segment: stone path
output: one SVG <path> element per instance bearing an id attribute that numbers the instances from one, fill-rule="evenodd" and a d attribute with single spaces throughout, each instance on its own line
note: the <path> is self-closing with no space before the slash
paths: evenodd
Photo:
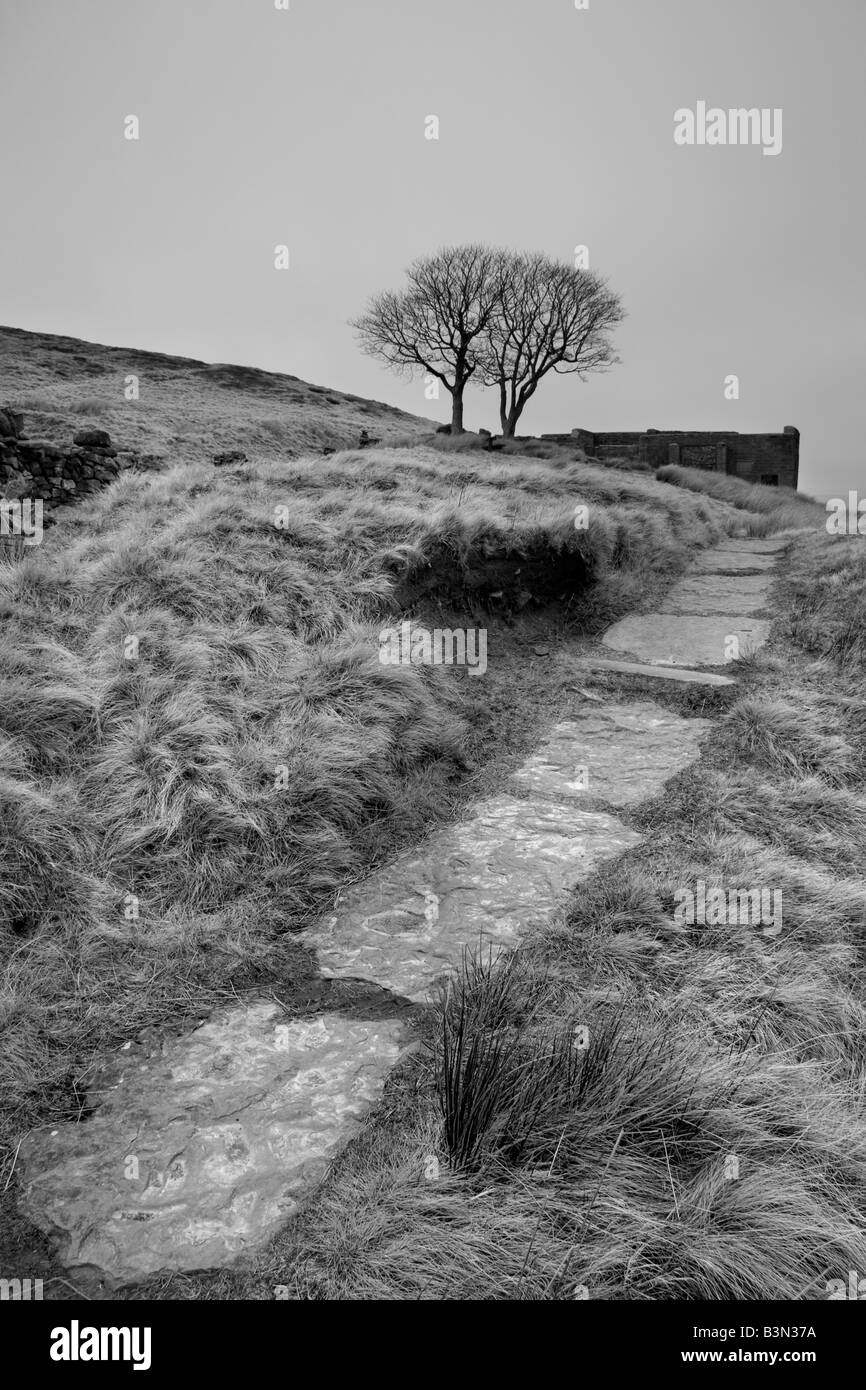
<path id="1" fill-rule="evenodd" d="M 412 1040 L 402 1020 L 364 1021 L 334 1013 L 287 1021 L 278 1005 L 259 1001 L 220 1011 L 191 1034 L 150 1044 L 130 1044 L 109 1063 L 95 1093 L 92 1118 L 33 1133 L 21 1145 L 22 1207 L 28 1215 L 58 1240 L 61 1261 L 71 1270 L 94 1269 L 108 1282 L 133 1280 L 158 1271 L 223 1266 L 273 1236 L 321 1180 L 334 1153 L 351 1138 Z M 494 950 L 513 945 L 525 928 L 555 912 L 572 886 L 640 840 L 613 812 L 655 795 L 666 781 L 696 758 L 709 722 L 673 715 L 651 700 L 595 702 L 557 726 L 514 774 L 501 794 L 481 802 L 466 821 L 436 830 L 426 842 L 342 894 L 332 913 L 307 936 L 325 976 L 359 978 L 382 986 L 403 1000 L 423 1001 L 445 972 L 459 966 L 464 947 L 484 943 Z M 726 665 L 732 635 L 756 648 L 766 639 L 770 624 L 762 618 L 775 561 L 788 543 L 781 537 L 765 541 L 730 541 L 701 556 L 696 571 L 673 587 L 656 614 L 631 615 L 605 633 L 604 647 L 631 660 L 586 657 L 584 664 L 616 672 L 706 683 L 730 683 L 730 677 L 692 668 Z"/>
<path id="2" fill-rule="evenodd" d="M 506 946 L 514 943 L 521 927 L 551 911 L 570 885 L 638 841 L 638 837 L 609 814 L 587 812 L 559 797 L 555 787 L 550 795 L 523 800 L 506 795 L 480 803 L 470 820 L 437 832 L 420 849 L 399 857 L 391 866 L 343 894 L 336 910 L 308 940 L 316 949 L 324 976 L 370 979 L 413 1001 L 424 1001 L 436 979 L 459 962 L 465 945 Z"/>
<path id="3" fill-rule="evenodd" d="M 162 1269 L 191 1269 L 222 1265 L 249 1247 L 251 1230 L 263 1236 L 276 1231 L 297 1209 L 299 1200 L 322 1179 L 335 1146 L 351 1137 L 382 1088 L 382 1079 L 407 1045 L 402 1026 L 396 1019 L 373 1023 L 333 1015 L 287 1020 L 276 1003 L 255 1002 L 219 1012 L 191 1034 L 143 1050 L 129 1046 L 113 1063 L 103 1099 L 91 1120 L 42 1132 L 29 1143 L 31 1179 L 24 1204 L 42 1226 L 63 1233 L 64 1262 L 73 1268 L 93 1267 L 111 1279 L 136 1279 Z"/>
<path id="4" fill-rule="evenodd" d="M 746 574 L 733 575 L 717 573 L 712 585 L 708 585 L 704 574 L 681 581 L 665 598 L 659 608 L 660 613 L 701 616 L 712 615 L 754 615 L 766 610 L 768 602 L 768 592 L 772 578 L 771 574 L 752 575 Z"/>
<path id="5" fill-rule="evenodd" d="M 686 667 L 659 667 L 641 663 L 607 659 L 591 655 L 581 658 L 580 664 L 590 669 L 607 670 L 622 674 L 653 678 L 663 682 L 668 681 L 709 686 L 730 686 L 735 683 L 732 678 L 711 672 L 692 670 Z"/>
<path id="6" fill-rule="evenodd" d="M 707 720 L 685 720 L 646 700 L 627 704 L 608 703 L 556 726 L 546 741 L 514 775 L 514 781 L 540 792 L 597 799 L 614 806 L 632 805 L 654 795 L 661 784 L 697 757 L 699 741 L 711 726 Z M 575 768 L 581 772 L 575 781 Z"/>
<path id="7" fill-rule="evenodd" d="M 700 555 L 694 573 L 673 586 L 656 614 L 633 613 L 614 625 L 603 635 L 603 646 L 652 666 L 689 667 L 721 667 L 733 660 L 751 654 L 766 642 L 769 632 L 769 621 L 754 615 L 767 610 L 773 577 L 772 568 L 789 542 L 774 537 L 768 542 L 730 541 Z"/>
<path id="8" fill-rule="evenodd" d="M 734 659 L 752 654 L 766 641 L 769 631 L 769 623 L 759 619 L 745 620 L 735 615 L 693 616 L 658 613 L 632 615 L 622 620 L 607 632 L 602 640 L 605 646 L 641 659 L 652 665 L 721 667 Z"/>

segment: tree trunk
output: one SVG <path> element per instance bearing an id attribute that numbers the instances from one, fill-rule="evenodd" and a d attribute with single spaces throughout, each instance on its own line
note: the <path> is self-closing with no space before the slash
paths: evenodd
<path id="1" fill-rule="evenodd" d="M 463 400 L 462 391 L 455 390 L 452 394 L 452 410 L 451 431 L 452 435 L 458 435 L 464 433 L 463 418 Z"/>
<path id="2" fill-rule="evenodd" d="M 505 383 L 500 383 L 500 420 L 502 437 L 508 439 L 513 438 L 517 422 L 522 412 L 523 404 L 512 383 L 511 389 L 507 393 Z"/>
<path id="3" fill-rule="evenodd" d="M 512 407 L 506 416 L 504 413 L 501 418 L 502 434 L 504 438 L 514 438 L 516 427 L 521 411 L 519 407 Z"/>

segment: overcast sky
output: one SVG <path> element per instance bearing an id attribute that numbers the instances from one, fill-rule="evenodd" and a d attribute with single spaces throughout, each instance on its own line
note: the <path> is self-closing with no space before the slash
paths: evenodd
<path id="1" fill-rule="evenodd" d="M 99 341 L 268 368 L 447 419 L 450 401 L 425 402 L 423 382 L 405 383 L 359 353 L 347 321 L 377 289 L 399 286 L 408 261 L 445 243 L 480 240 L 572 258 L 578 244 L 622 296 L 629 316 L 616 337 L 622 364 L 596 379 L 547 378 L 522 419 L 521 431 L 683 428 L 778 430 L 790 423 L 802 431 L 801 487 L 823 495 L 866 484 L 864 457 L 864 79 L 866 0 L 593 0 L 585 11 L 563 0 L 294 0 L 287 12 L 256 0 L 0 0 L 0 323 Z M 677 146 L 673 113 L 701 102 L 720 107 L 782 108 L 782 150 L 767 157 L 760 146 Z M 470 394 L 466 424 L 498 429 L 495 394 Z M 274 269 L 276 244 L 289 246 L 290 270 Z M 139 141 L 123 138 L 127 115 L 140 118 Z M 739 376 L 740 400 L 724 399 L 727 375 Z M 439 140 L 425 140 L 425 117 L 439 119 Z"/>

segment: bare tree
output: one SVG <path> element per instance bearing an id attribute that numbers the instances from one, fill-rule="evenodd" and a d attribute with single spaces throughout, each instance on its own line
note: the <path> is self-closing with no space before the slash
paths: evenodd
<path id="1" fill-rule="evenodd" d="M 353 321 L 363 350 L 380 359 L 399 372 L 410 374 L 420 370 L 437 378 L 452 396 L 452 433 L 463 433 L 463 399 L 465 387 L 478 367 L 475 345 L 490 323 L 500 298 L 503 257 L 499 252 L 477 244 L 444 248 L 432 256 L 418 259 L 407 270 L 408 286 L 402 291 L 381 293 L 373 298 L 362 316 Z"/>
<path id="2" fill-rule="evenodd" d="M 547 372 L 577 373 L 582 380 L 589 371 L 603 370 L 618 361 L 610 342 L 610 330 L 626 316 L 619 299 L 600 276 L 587 270 L 578 270 L 539 254 L 509 255 L 502 261 L 507 273 L 499 277 L 500 292 L 479 353 L 484 382 L 499 388 L 501 429 L 504 437 L 512 437 L 522 412 Z"/>

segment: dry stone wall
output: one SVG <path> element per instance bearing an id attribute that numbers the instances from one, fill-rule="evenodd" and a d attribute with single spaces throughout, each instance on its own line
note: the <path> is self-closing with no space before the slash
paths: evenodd
<path id="1" fill-rule="evenodd" d="M 46 512 L 99 490 L 116 479 L 122 470 L 141 461 L 135 453 L 118 453 L 106 431 L 98 429 L 85 429 L 75 434 L 71 445 L 66 447 L 47 441 L 25 439 L 23 431 L 23 414 L 7 408 L 0 408 L 0 497 L 41 499 Z"/>

